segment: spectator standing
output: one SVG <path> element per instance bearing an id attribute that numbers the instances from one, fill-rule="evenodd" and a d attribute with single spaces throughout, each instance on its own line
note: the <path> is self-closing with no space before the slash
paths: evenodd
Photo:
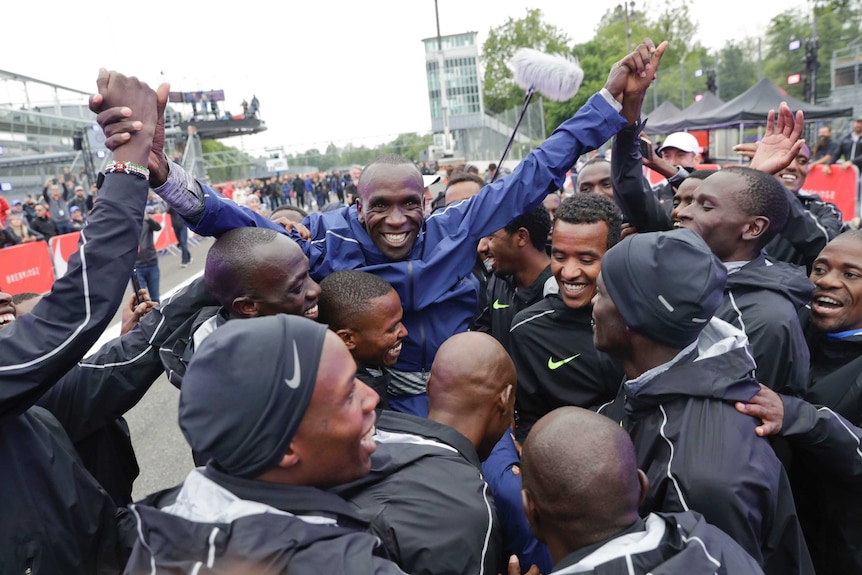
<path id="1" fill-rule="evenodd" d="M 84 187 L 80 185 L 76 185 L 74 191 L 74 196 L 68 203 L 71 215 L 71 207 L 78 207 L 85 217 L 92 210 L 93 202 L 93 197 L 85 193 Z"/>
<path id="2" fill-rule="evenodd" d="M 305 201 L 309 208 L 310 209 L 314 192 L 314 181 L 309 173 L 306 177 L 304 181 L 304 187 Z M 318 209 L 320 209 L 321 205 L 318 205 Z"/>
<path id="3" fill-rule="evenodd" d="M 35 231 L 42 235 L 46 242 L 59 233 L 56 223 L 48 217 L 48 212 L 47 207 L 43 204 L 36 204 L 34 208 L 34 217 L 30 222 L 30 227 Z"/>
<path id="4" fill-rule="evenodd" d="M 160 295 L 159 290 L 160 273 L 158 263 L 158 255 L 154 246 L 154 233 L 161 230 L 162 226 L 148 214 L 145 214 L 139 244 L 139 251 L 136 263 L 136 271 L 141 287 L 147 290 L 152 301 L 159 302 Z"/>
<path id="5" fill-rule="evenodd" d="M 818 130 L 818 139 L 813 149 L 813 158 L 810 164 L 811 166 L 818 165 L 822 165 L 824 174 L 830 174 L 832 169 L 828 166 L 838 160 L 839 152 L 839 144 L 832 139 L 831 128 L 828 126 L 821 126 Z"/>
<path id="6" fill-rule="evenodd" d="M 188 229 L 182 217 L 177 213 L 173 207 L 169 207 L 167 212 L 170 216 L 171 224 L 178 241 L 178 245 L 181 251 L 181 267 L 185 268 L 191 263 L 192 258 L 187 245 L 188 239 Z"/>
<path id="7" fill-rule="evenodd" d="M 340 203 L 344 204 L 344 183 L 338 170 L 335 170 L 329 177 L 329 183 L 330 191 L 335 193 Z"/>
<path id="8" fill-rule="evenodd" d="M 293 179 L 291 183 L 294 197 L 296 202 L 296 205 L 303 208 L 307 208 L 304 196 L 305 186 L 304 182 L 301 176 L 298 173 Z"/>
<path id="9" fill-rule="evenodd" d="M 862 171 L 862 142 L 859 141 L 862 139 L 862 118 L 856 118 L 851 132 L 840 141 L 838 154 L 835 159 L 843 157 L 845 161 L 841 168 L 849 167 L 851 163 L 856 166 L 858 170 Z"/>
<path id="10" fill-rule="evenodd" d="M 52 184 L 49 188 L 49 193 L 46 202 L 48 209 L 50 219 L 56 224 L 57 234 L 64 234 L 73 231 L 69 214 L 69 208 L 65 199 L 65 195 L 60 188 L 60 184 Z"/>

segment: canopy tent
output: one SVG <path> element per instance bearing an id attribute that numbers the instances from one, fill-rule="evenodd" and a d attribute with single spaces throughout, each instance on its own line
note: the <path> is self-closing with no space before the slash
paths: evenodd
<path id="1" fill-rule="evenodd" d="M 648 115 L 649 120 L 645 129 L 648 133 L 657 134 L 668 134 L 686 129 L 687 119 L 699 117 L 710 113 L 724 105 L 723 101 L 711 92 L 706 92 L 700 100 L 693 103 L 684 109 L 669 117 L 654 118 L 652 114 Z"/>
<path id="2" fill-rule="evenodd" d="M 852 117 L 853 108 L 831 108 L 807 103 L 782 93 L 776 85 L 768 79 L 764 78 L 747 91 L 715 110 L 705 112 L 697 116 L 686 118 L 674 131 L 685 130 L 710 129 L 748 124 L 765 124 L 767 115 L 770 109 L 777 111 L 782 100 L 788 103 L 792 111 L 803 110 L 806 120 L 813 120 L 846 117 Z"/>
<path id="3" fill-rule="evenodd" d="M 668 122 L 679 116 L 681 112 L 679 108 L 669 100 L 666 100 L 647 115 L 647 123 L 650 132 L 661 133 L 664 132 L 654 132 L 653 127 L 656 123 L 660 124 Z"/>

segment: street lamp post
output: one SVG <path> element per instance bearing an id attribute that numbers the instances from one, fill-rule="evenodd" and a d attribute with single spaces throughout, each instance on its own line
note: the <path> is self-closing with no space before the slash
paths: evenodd
<path id="1" fill-rule="evenodd" d="M 629 8 L 633 16 L 634 12 L 635 2 L 632 0 L 626 0 L 617 6 L 617 11 L 624 14 L 626 30 L 625 34 L 626 40 L 626 53 L 631 53 L 631 35 L 632 33 L 630 23 L 630 15 Z"/>
<path id="2" fill-rule="evenodd" d="M 448 101 L 446 89 L 445 64 L 445 59 L 442 47 L 442 41 L 440 31 L 438 5 L 437 0 L 435 0 L 435 12 L 437 35 L 437 45 L 438 51 L 437 55 L 438 69 L 440 88 L 441 113 L 443 122 L 444 134 L 444 152 L 447 153 L 451 151 L 450 140 L 450 131 L 448 113 Z"/>

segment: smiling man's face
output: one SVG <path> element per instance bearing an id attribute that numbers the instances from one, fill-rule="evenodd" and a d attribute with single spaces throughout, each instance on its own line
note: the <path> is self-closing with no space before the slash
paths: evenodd
<path id="1" fill-rule="evenodd" d="M 424 187 L 422 177 L 417 168 L 411 164 L 381 164 L 371 164 L 363 173 L 360 183 L 357 210 L 359 221 L 363 223 L 371 239 L 384 255 L 391 260 L 397 261 L 405 259 L 411 250 L 417 238 L 424 219 L 423 196 Z"/>

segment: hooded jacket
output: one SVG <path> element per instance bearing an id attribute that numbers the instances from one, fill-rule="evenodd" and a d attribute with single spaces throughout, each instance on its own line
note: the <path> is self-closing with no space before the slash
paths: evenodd
<path id="1" fill-rule="evenodd" d="M 588 408 L 602 404 L 615 397 L 624 376 L 623 368 L 606 354 L 595 349 L 591 322 L 592 306 L 575 309 L 568 308 L 558 294 L 551 294 L 541 301 L 517 314 L 512 323 L 510 337 L 510 352 L 517 371 L 518 383 L 516 394 L 517 427 L 514 435 L 522 443 L 537 420 L 558 407 L 573 405 Z"/>
<path id="2" fill-rule="evenodd" d="M 416 575 L 498 573 L 501 549 L 499 528 L 491 494 L 482 474 L 480 461 L 475 449 L 468 439 L 450 427 L 426 419 L 386 410 L 377 419 L 377 450 L 372 456 L 372 469 L 368 475 L 334 490 L 358 507 L 363 517 L 370 519 L 372 532 L 381 537 L 392 559 L 406 572 Z"/>
<path id="3" fill-rule="evenodd" d="M 810 352 L 809 384 L 804 399 L 813 404 L 827 406 L 855 425 L 862 425 L 862 335 L 855 335 L 838 339 L 831 338 L 814 328 L 810 320 L 810 310 L 807 306 L 800 313 L 800 321 Z"/>
<path id="4" fill-rule="evenodd" d="M 401 575 L 402 571 L 392 563 L 376 555 L 380 550 L 380 541 L 363 530 L 364 524 L 343 500 L 334 495 L 315 488 L 277 484 L 231 477 L 210 467 L 193 470 L 177 492 L 162 493 L 148 499 L 156 505 L 136 504 L 130 508 L 137 522 L 138 537 L 125 571 L 129 575 L 144 573 L 172 574 L 205 573 L 229 574 L 251 572 L 263 574 L 312 573 L 328 574 Z"/>
<path id="5" fill-rule="evenodd" d="M 587 574 L 602 575 L 640 575 L 657 574 L 714 575 L 751 575 L 764 573 L 758 564 L 735 542 L 719 529 L 707 523 L 701 515 L 693 511 L 677 513 L 651 513 L 644 519 L 640 519 L 630 528 L 608 540 L 588 546 L 570 554 L 556 565 L 551 575 Z"/>
<path id="6" fill-rule="evenodd" d="M 138 242 L 148 186 L 145 180 L 123 174 L 107 174 L 87 227 L 82 231 L 77 252 L 70 258 L 68 270 L 34 309 L 0 331 L 0 502 L 0 573 L 69 574 L 115 573 L 125 560 L 117 528 L 117 509 L 109 496 L 83 467 L 65 430 L 52 413 L 34 404 L 78 362 L 103 333 L 122 300 L 137 253 Z"/>
<path id="7" fill-rule="evenodd" d="M 756 420 L 737 412 L 733 405 L 737 401 L 748 401 L 760 388 L 751 374 L 754 367 L 744 334 L 714 317 L 704 328 L 697 340 L 673 360 L 623 384 L 616 399 L 598 410 L 626 428 L 633 440 L 639 466 L 646 474 L 650 483 L 647 496 L 640 510 L 642 515 L 653 512 L 698 511 L 707 521 L 732 537 L 771 575 L 808 574 L 813 572 L 796 513 L 786 474 L 767 440 L 755 435 Z"/>
<path id="8" fill-rule="evenodd" d="M 312 213 L 303 222 L 313 235 L 310 242 L 293 235 L 309 259 L 311 277 L 318 281 L 336 270 L 359 269 L 376 274 L 390 283 L 398 293 L 404 310 L 403 323 L 408 331 L 395 370 L 409 372 L 429 372 L 438 347 L 453 334 L 466 331 L 477 310 L 477 283 L 472 273 L 478 240 L 503 227 L 513 219 L 537 206 L 549 192 L 562 188 L 567 172 L 581 154 L 599 147 L 625 125 L 625 120 L 602 94 L 596 94 L 571 118 L 562 124 L 548 139 L 529 154 L 510 175 L 484 187 L 476 196 L 450 205 L 426 217 L 412 248 L 405 260 L 391 261 L 377 247 L 358 218 L 355 205 L 326 213 Z M 202 183 L 205 205 L 192 230 L 203 235 L 218 235 L 239 226 L 264 226 L 285 233 L 283 227 L 238 206 Z"/>
<path id="9" fill-rule="evenodd" d="M 804 309 L 801 318 L 811 351 L 810 385 L 805 398 L 809 403 L 783 396 L 785 411 L 784 426 L 779 434 L 789 442 L 794 456 L 790 472 L 790 478 L 796 498 L 800 519 L 818 575 L 862 573 L 862 452 L 859 447 L 862 434 L 857 426 L 862 424 L 862 335 L 833 340 L 810 325 L 808 309 Z"/>
<path id="10" fill-rule="evenodd" d="M 809 302 L 813 286 L 799 267 L 782 262 L 775 262 L 762 254 L 736 271 L 728 274 L 723 303 L 715 313 L 715 317 L 725 321 L 747 334 L 756 365 L 756 379 L 776 391 L 802 397 L 808 384 L 809 352 L 798 319 L 799 310 Z"/>

